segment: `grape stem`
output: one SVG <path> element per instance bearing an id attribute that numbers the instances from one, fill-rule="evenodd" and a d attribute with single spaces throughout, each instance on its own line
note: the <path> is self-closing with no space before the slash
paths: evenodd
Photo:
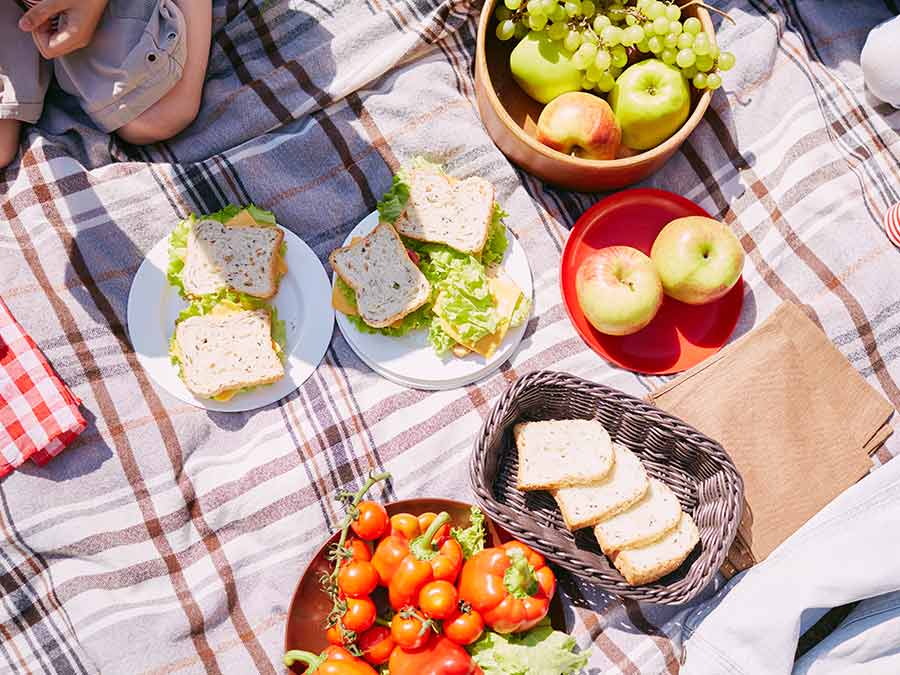
<path id="1" fill-rule="evenodd" d="M 715 7 L 706 4 L 700 0 L 692 0 L 680 6 L 682 10 L 689 6 L 696 5 L 701 7 L 707 10 L 718 14 L 726 18 L 734 25 L 736 25 L 736 21 L 727 13 Z"/>

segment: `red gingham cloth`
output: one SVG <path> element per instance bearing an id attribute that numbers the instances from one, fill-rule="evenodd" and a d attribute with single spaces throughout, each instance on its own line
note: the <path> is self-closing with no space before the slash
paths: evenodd
<path id="1" fill-rule="evenodd" d="M 86 423 L 79 410 L 81 402 L 58 377 L 32 339 L 12 316 L 0 297 L 0 478 L 8 474 L 30 458 L 41 466 L 58 454 L 86 428 Z"/>

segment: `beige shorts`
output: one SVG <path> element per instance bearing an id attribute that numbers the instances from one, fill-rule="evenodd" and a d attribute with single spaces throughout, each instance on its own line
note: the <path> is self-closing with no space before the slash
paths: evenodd
<path id="1" fill-rule="evenodd" d="M 83 109 L 102 130 L 110 133 L 137 117 L 168 93 L 181 78 L 187 54 L 186 29 L 183 15 L 173 0 L 110 0 L 91 42 L 87 47 L 50 61 L 42 58 L 30 34 L 19 30 L 17 23 L 23 12 L 14 1 L 0 0 L 0 119 L 14 119 L 33 124 L 40 117 L 50 77 L 54 73 L 62 90 L 78 98 Z"/>

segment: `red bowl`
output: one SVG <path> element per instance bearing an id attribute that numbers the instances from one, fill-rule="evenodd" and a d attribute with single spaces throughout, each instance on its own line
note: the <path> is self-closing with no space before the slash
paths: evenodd
<path id="1" fill-rule="evenodd" d="M 633 372 L 661 375 L 683 371 L 701 362 L 719 350 L 726 344 L 736 325 L 743 305 L 743 278 L 722 299 L 705 305 L 686 305 L 667 296 L 654 320 L 643 330 L 629 336 L 611 336 L 599 332 L 588 322 L 579 305 L 576 292 L 576 273 L 585 258 L 598 249 L 616 245 L 631 246 L 649 255 L 654 241 L 663 227 L 674 219 L 687 216 L 711 217 L 704 209 L 684 197 L 658 189 L 643 188 L 623 191 L 601 200 L 585 212 L 573 227 L 562 255 L 560 278 L 562 296 L 569 317 L 582 339 L 598 354 L 607 360 Z"/>

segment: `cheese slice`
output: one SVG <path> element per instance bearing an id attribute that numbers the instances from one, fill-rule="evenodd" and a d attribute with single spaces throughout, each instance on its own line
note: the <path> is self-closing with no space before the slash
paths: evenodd
<path id="1" fill-rule="evenodd" d="M 498 330 L 491 334 L 483 337 L 475 343 L 466 343 L 443 318 L 440 318 L 441 325 L 449 335 L 468 351 L 474 352 L 486 358 L 490 358 L 502 343 L 509 328 L 511 319 L 522 293 L 516 284 L 501 271 L 497 271 L 496 276 L 489 278 L 489 285 L 496 304 L 495 308 L 500 319 Z M 454 347 L 454 354 L 460 357 L 460 352 Z"/>
<path id="2" fill-rule="evenodd" d="M 339 287 L 339 284 L 334 284 L 332 292 L 332 305 L 335 310 L 350 316 L 358 316 L 358 312 L 357 310 Z"/>

